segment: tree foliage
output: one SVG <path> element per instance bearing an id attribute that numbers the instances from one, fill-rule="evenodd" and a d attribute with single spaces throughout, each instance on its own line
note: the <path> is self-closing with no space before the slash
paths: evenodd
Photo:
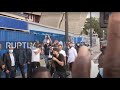
<path id="1" fill-rule="evenodd" d="M 100 34 L 100 25 L 98 20 L 95 19 L 97 18 L 91 17 L 91 28 L 93 28 L 96 34 L 97 33 L 99 37 Z M 83 33 L 87 35 L 88 35 L 88 30 L 90 30 L 90 18 L 87 18 L 85 23 L 84 26 L 83 30 L 81 34 Z"/>

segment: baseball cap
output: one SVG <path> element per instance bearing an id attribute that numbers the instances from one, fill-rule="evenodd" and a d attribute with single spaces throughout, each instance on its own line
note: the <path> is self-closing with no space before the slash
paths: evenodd
<path id="1" fill-rule="evenodd" d="M 62 44 L 58 44 L 58 46 L 62 46 Z"/>

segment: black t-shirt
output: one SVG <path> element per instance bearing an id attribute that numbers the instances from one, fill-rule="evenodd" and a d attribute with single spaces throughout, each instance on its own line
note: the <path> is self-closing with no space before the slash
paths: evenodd
<path id="1" fill-rule="evenodd" d="M 56 71 L 65 72 L 65 65 L 63 66 L 59 65 L 55 60 L 54 62 L 56 69 Z M 64 60 L 64 56 L 61 54 L 60 53 L 58 58 L 56 58 L 60 61 L 64 61 L 62 62 L 66 61 Z"/>
<path id="2" fill-rule="evenodd" d="M 50 48 L 49 48 L 51 45 L 49 43 L 48 47 L 46 43 L 44 46 L 44 51 L 45 55 L 49 55 L 49 52 Z"/>

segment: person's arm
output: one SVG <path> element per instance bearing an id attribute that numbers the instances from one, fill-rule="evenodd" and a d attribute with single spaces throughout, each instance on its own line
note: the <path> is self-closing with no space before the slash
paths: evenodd
<path id="1" fill-rule="evenodd" d="M 60 62 L 57 58 L 53 57 L 53 60 L 57 62 L 59 65 L 64 66 L 64 56 L 61 56 L 61 60 Z"/>
<path id="2" fill-rule="evenodd" d="M 4 65 L 3 59 L 4 58 L 0 57 L 0 66 L 1 68 L 3 64 Z"/>
<path id="3" fill-rule="evenodd" d="M 41 52 L 40 48 L 37 48 L 34 52 L 36 55 Z"/>
<path id="4" fill-rule="evenodd" d="M 107 34 L 107 47 L 105 52 L 105 56 L 103 61 L 104 65 L 103 76 L 105 78 L 120 78 L 120 12 L 113 12 L 109 17 L 108 25 Z"/>
<path id="5" fill-rule="evenodd" d="M 77 52 L 75 48 L 74 51 L 75 57 L 77 57 Z"/>
<path id="6" fill-rule="evenodd" d="M 101 63 L 103 60 L 103 54 L 100 54 L 98 60 L 98 67 L 101 68 L 102 68 L 102 63 Z"/>
<path id="7" fill-rule="evenodd" d="M 8 70 L 8 67 L 6 65 L 7 61 L 6 60 L 7 57 L 5 53 L 3 56 L 3 60 L 4 64 L 2 64 L 6 66 L 5 67 L 4 69 Z"/>
<path id="8" fill-rule="evenodd" d="M 27 53 L 26 56 L 28 65 L 29 64 L 30 64 L 32 56 L 32 52 L 31 49 L 27 49 Z"/>
<path id="9" fill-rule="evenodd" d="M 51 43 L 52 45 L 52 41 L 49 35 L 50 44 Z"/>
<path id="10" fill-rule="evenodd" d="M 30 62 L 29 61 L 29 52 L 27 48 L 26 53 L 26 63 Z"/>
<path id="11" fill-rule="evenodd" d="M 77 57 L 74 63 L 73 62 L 72 71 L 72 77 L 75 78 L 90 78 L 90 74 L 91 66 L 90 54 L 87 47 L 86 46 L 82 46 L 79 50 L 78 56 Z"/>
<path id="12" fill-rule="evenodd" d="M 5 69 L 5 65 L 2 59 L 0 59 L 0 68 Z"/>
<path id="13" fill-rule="evenodd" d="M 45 49 L 41 48 L 41 54 L 44 54 L 44 50 Z"/>
<path id="14" fill-rule="evenodd" d="M 64 50 L 64 54 L 65 66 L 66 64 L 66 54 Z"/>
<path id="15" fill-rule="evenodd" d="M 26 52 L 27 51 L 23 50 L 24 60 L 24 66 L 27 60 L 27 57 Z"/>
<path id="16" fill-rule="evenodd" d="M 66 57 L 64 57 L 65 63 L 66 66 Z"/>
<path id="17" fill-rule="evenodd" d="M 57 44 L 56 43 L 56 41 L 54 41 L 53 45 Z"/>
<path id="18" fill-rule="evenodd" d="M 0 67 L 2 67 L 2 60 L 0 58 Z"/>
<path id="19" fill-rule="evenodd" d="M 51 64 L 54 69 L 55 67 L 55 65 L 53 61 L 52 60 Z"/>
<path id="20" fill-rule="evenodd" d="M 44 46 L 46 44 L 45 40 L 44 38 L 43 42 Z"/>

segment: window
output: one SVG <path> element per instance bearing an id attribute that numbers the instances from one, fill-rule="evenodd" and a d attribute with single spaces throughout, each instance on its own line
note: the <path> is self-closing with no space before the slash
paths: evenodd
<path id="1" fill-rule="evenodd" d="M 107 28 L 109 16 L 111 13 L 112 12 L 100 12 L 100 27 L 103 28 Z"/>
<path id="2" fill-rule="evenodd" d="M 108 24 L 108 22 L 109 16 L 111 12 L 104 12 L 104 23 Z"/>
<path id="3" fill-rule="evenodd" d="M 34 22 L 39 23 L 40 21 L 40 15 L 30 14 L 32 13 L 23 13 L 28 16 L 26 18 L 31 21 Z"/>

